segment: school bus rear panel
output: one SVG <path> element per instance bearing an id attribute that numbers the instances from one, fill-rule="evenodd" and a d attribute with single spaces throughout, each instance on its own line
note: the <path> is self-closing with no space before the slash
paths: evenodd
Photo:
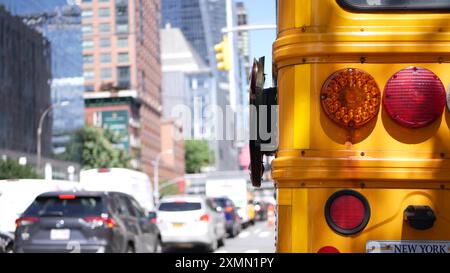
<path id="1" fill-rule="evenodd" d="M 374 240 L 407 240 L 450 241 L 450 121 L 450 114 L 446 104 L 441 115 L 425 126 L 418 124 L 406 125 L 399 121 L 399 116 L 388 109 L 392 104 L 385 103 L 388 83 L 408 68 L 412 78 L 416 70 L 429 74 L 435 80 L 441 82 L 446 92 L 450 84 L 450 15 L 445 12 L 354 12 L 345 9 L 333 0 L 310 1 L 302 0 L 278 0 L 278 37 L 273 47 L 274 70 L 278 85 L 279 121 L 279 147 L 272 171 L 278 188 L 278 234 L 277 249 L 281 252 L 316 252 L 324 246 L 333 246 L 341 252 L 365 252 L 367 242 Z M 324 110 L 324 86 L 336 72 L 349 70 L 365 72 L 373 78 L 379 90 L 379 108 L 368 122 L 358 126 L 354 124 L 343 126 L 335 116 Z M 370 219 L 362 231 L 352 235 L 343 235 L 330 228 L 324 212 L 327 201 L 334 193 L 344 189 L 354 190 L 365 197 L 370 208 Z M 429 206 L 435 214 L 436 220 L 432 228 L 421 230 L 411 227 L 404 219 L 405 209 L 409 206 Z M 409 97 L 411 104 L 417 103 L 417 94 L 412 93 Z M 402 111 L 407 111 L 409 101 L 405 99 Z"/>

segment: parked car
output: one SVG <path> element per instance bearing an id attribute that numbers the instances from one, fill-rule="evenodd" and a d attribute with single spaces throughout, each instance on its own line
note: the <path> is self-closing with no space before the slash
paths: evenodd
<path id="1" fill-rule="evenodd" d="M 0 232 L 0 253 L 11 253 L 13 252 L 14 238 L 13 234 L 5 233 Z"/>
<path id="2" fill-rule="evenodd" d="M 217 211 L 211 201 L 202 196 L 187 196 L 183 195 L 179 196 L 166 197 L 161 200 L 158 211 L 158 225 L 161 232 L 161 239 L 164 252 L 170 248 L 184 246 L 192 247 L 199 245 L 206 246 L 209 251 L 215 251 L 220 246 L 224 244 L 224 239 L 226 235 L 225 226 L 225 220 L 222 214 Z"/>
<path id="3" fill-rule="evenodd" d="M 39 195 L 23 214 L 16 222 L 16 226 L 14 252 L 94 252 L 98 253 L 105 252 L 157 252 L 160 248 L 159 231 L 156 225 L 152 223 L 145 211 L 134 198 L 127 194 L 114 192 L 52 192 Z"/>
<path id="4" fill-rule="evenodd" d="M 234 237 L 238 235 L 240 233 L 241 229 L 241 220 L 238 213 L 237 209 L 234 204 L 232 200 L 227 197 L 216 197 L 211 199 L 216 205 L 216 206 L 221 209 L 218 211 L 223 211 L 224 216 L 225 220 L 226 231 L 230 237 Z"/>

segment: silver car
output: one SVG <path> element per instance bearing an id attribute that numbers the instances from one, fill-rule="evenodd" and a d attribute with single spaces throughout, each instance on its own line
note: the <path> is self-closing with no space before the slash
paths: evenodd
<path id="1" fill-rule="evenodd" d="M 193 196 L 182 195 L 178 196 L 165 197 L 161 200 L 158 210 L 158 226 L 160 230 L 162 246 L 164 251 L 174 247 L 191 247 L 199 245 L 206 246 L 208 250 L 212 252 L 224 244 L 224 239 L 226 235 L 225 222 L 223 214 L 220 210 L 218 212 L 211 201 L 202 196 Z"/>

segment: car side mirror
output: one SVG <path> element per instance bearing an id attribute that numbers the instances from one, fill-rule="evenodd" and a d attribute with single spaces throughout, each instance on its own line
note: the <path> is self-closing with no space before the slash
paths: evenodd
<path id="1" fill-rule="evenodd" d="M 149 212 L 148 213 L 148 217 L 151 221 L 152 223 L 156 223 L 157 217 L 157 213 L 155 211 L 151 211 Z"/>

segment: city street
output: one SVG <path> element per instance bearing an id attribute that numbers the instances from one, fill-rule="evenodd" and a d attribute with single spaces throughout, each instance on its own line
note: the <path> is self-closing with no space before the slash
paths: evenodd
<path id="1" fill-rule="evenodd" d="M 256 224 L 245 229 L 235 238 L 229 238 L 225 241 L 225 245 L 219 248 L 215 253 L 275 253 L 275 226 L 269 226 L 265 220 L 261 222 L 256 222 Z"/>

